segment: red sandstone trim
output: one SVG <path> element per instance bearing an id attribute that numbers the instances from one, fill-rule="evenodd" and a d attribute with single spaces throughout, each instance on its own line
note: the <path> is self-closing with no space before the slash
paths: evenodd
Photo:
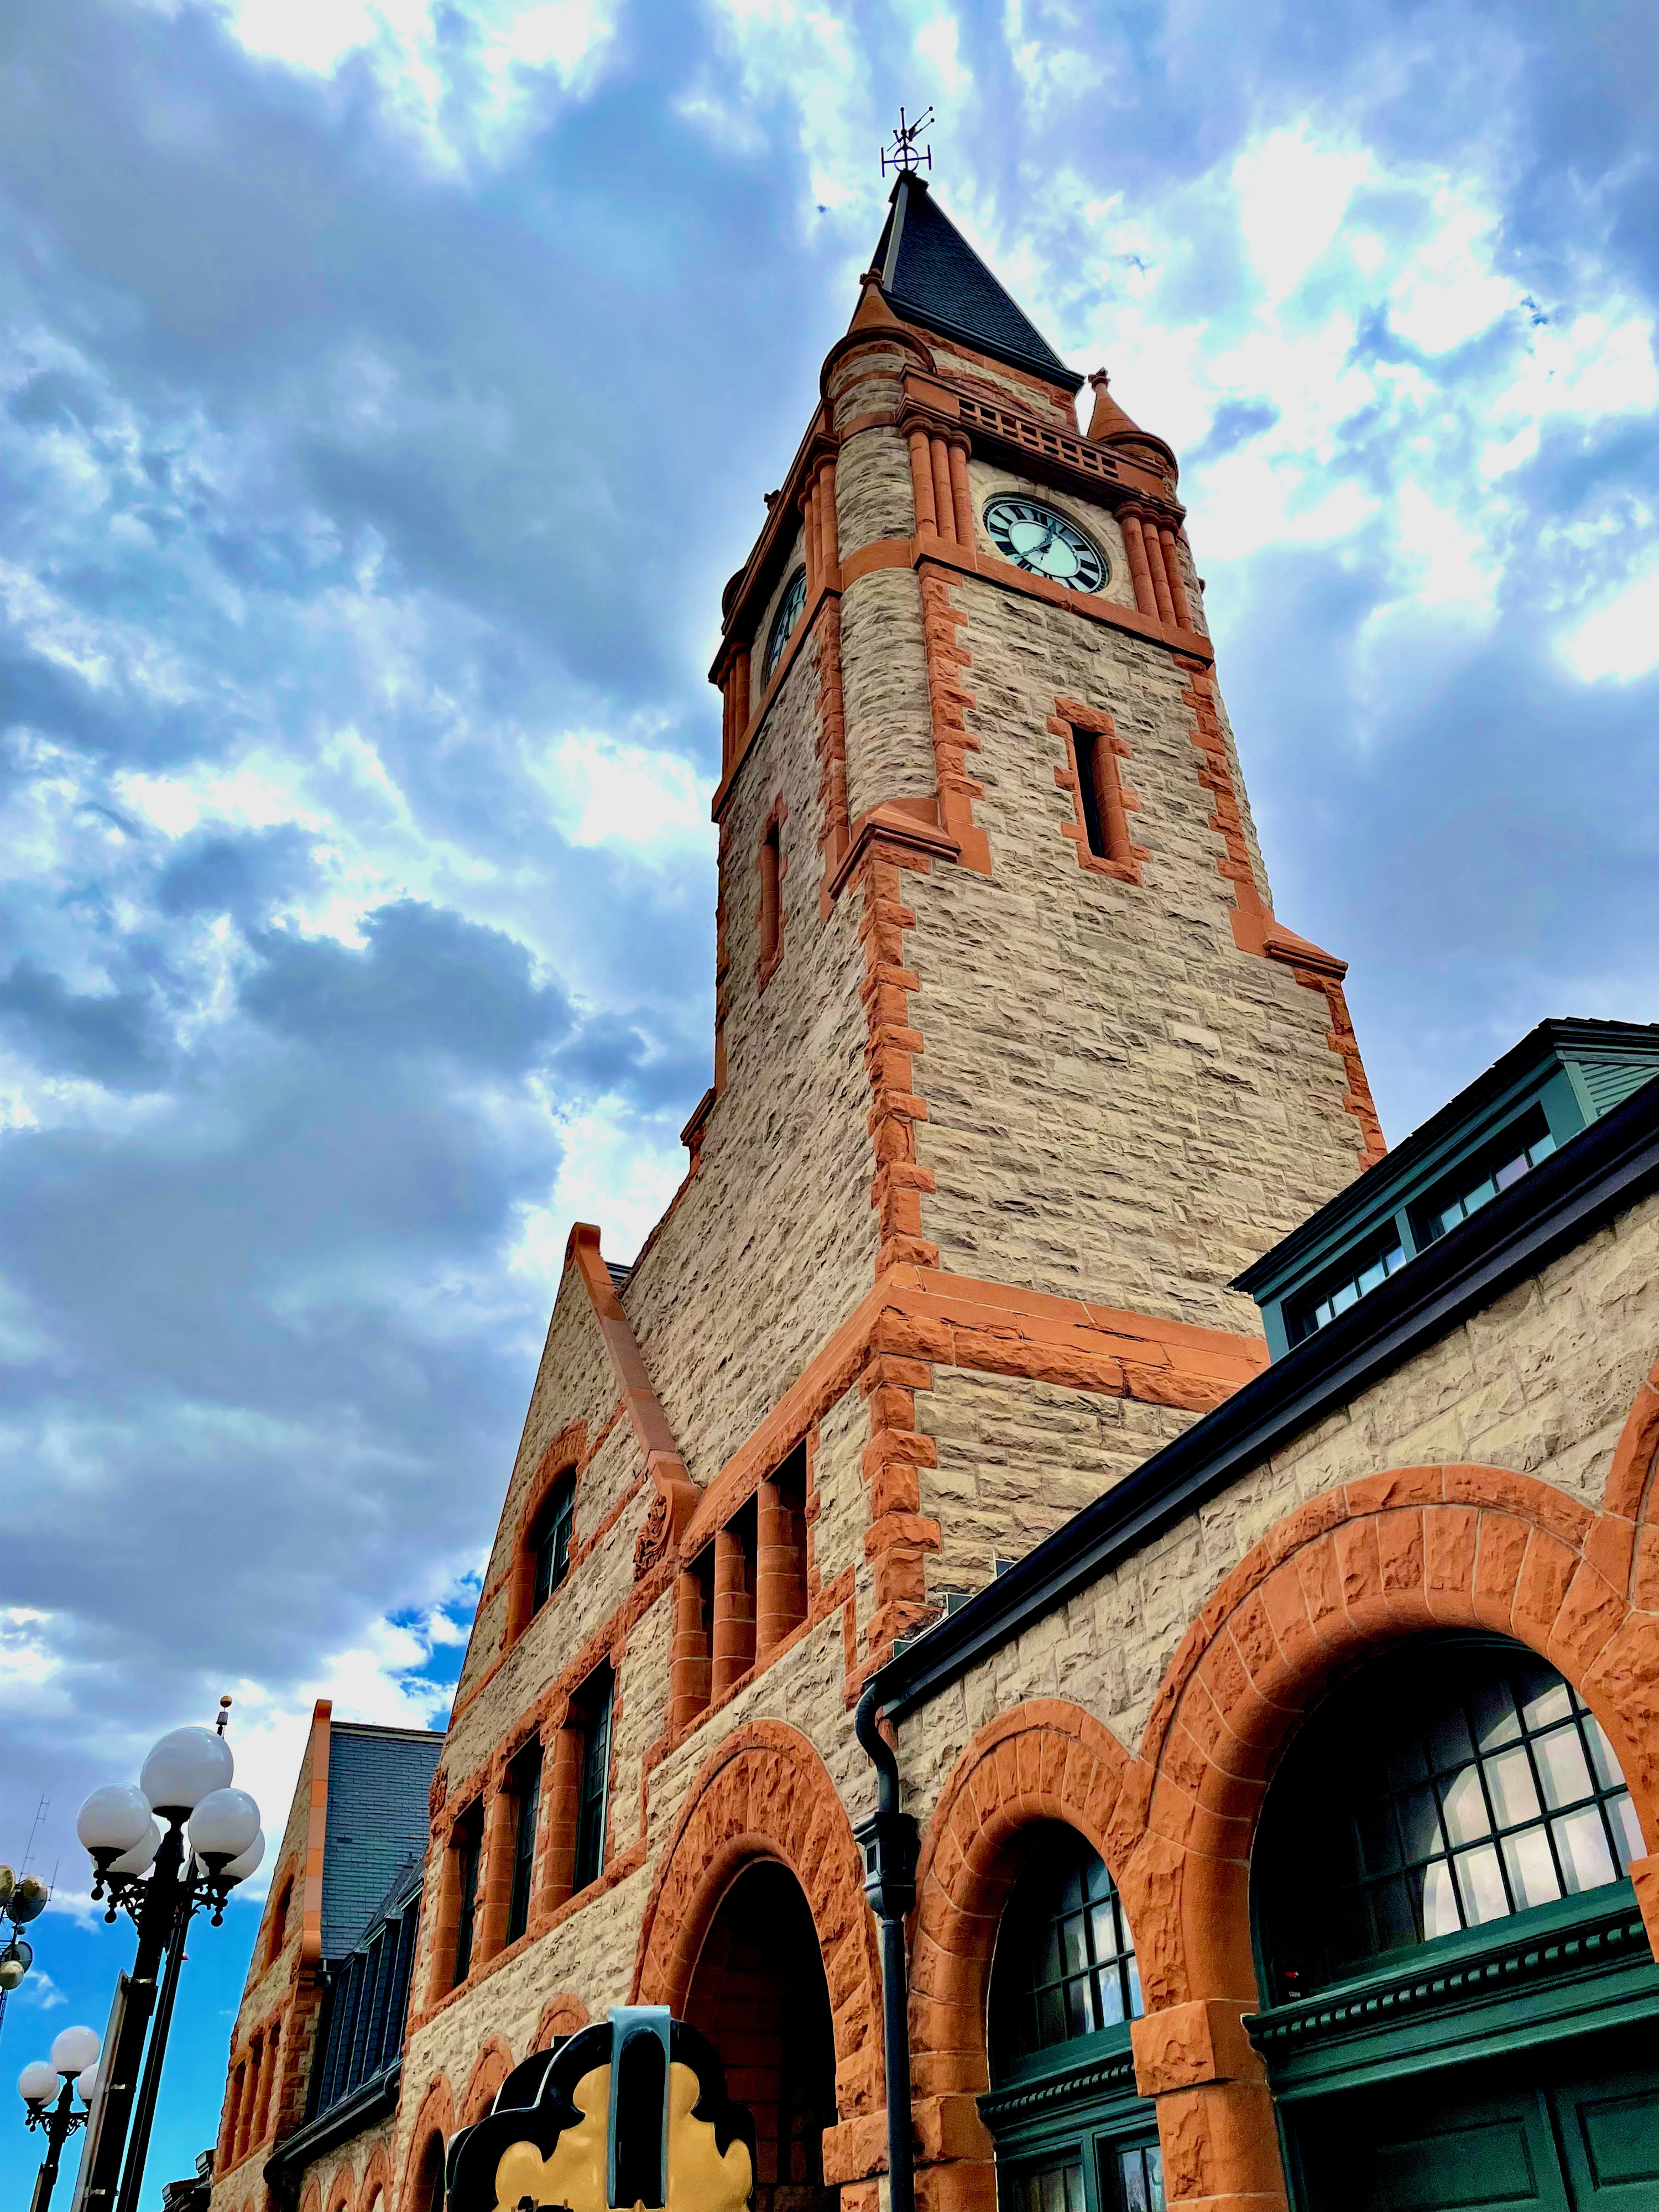
<path id="1" fill-rule="evenodd" d="M 671 1538 L 683 1528 L 695 1508 L 697 1494 L 653 1388 L 634 1334 L 600 1255 L 600 1231 L 590 1224 L 574 1224 L 567 1247 L 567 1261 L 574 1260 L 592 1302 L 621 1394 L 646 1461 L 646 1472 L 656 1487 Z"/>
<path id="2" fill-rule="evenodd" d="M 714 1750 L 687 1790 L 652 1884 L 641 1924 L 633 1978 L 634 2002 L 665 2002 L 683 2013 L 702 1940 L 725 1891 L 745 1862 L 768 1855 L 783 1860 L 802 1885 L 817 1929 L 831 1997 L 838 2109 L 845 2118 L 871 2109 L 878 2100 L 880 2063 L 880 1985 L 873 1920 L 862 1895 L 862 1863 L 838 1794 L 818 1754 L 805 1739 L 781 1722 L 760 1719 L 736 1730 Z"/>
<path id="3" fill-rule="evenodd" d="M 925 562 L 918 567 L 940 823 L 957 844 L 961 865 L 979 873 L 991 872 L 990 848 L 986 833 L 975 823 L 971 803 L 985 788 L 967 774 L 967 753 L 978 749 L 978 742 L 967 729 L 964 713 L 975 704 L 974 696 L 963 687 L 957 672 L 969 665 L 969 656 L 954 634 L 968 617 L 951 604 L 947 578 Z M 961 495 L 966 499 L 965 478 Z"/>

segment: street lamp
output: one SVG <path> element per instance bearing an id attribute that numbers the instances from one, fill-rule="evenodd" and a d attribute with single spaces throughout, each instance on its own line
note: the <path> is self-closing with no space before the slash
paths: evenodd
<path id="1" fill-rule="evenodd" d="M 21 1984 L 33 1965 L 33 1948 L 18 1931 L 38 1917 L 49 1902 L 50 1888 L 36 1875 L 16 1876 L 10 1866 L 0 1864 L 0 1918 L 10 1923 L 10 1935 L 0 1946 L 0 2022 L 3 2019 L 9 1996 Z"/>
<path id="2" fill-rule="evenodd" d="M 62 2143 L 85 2122 L 97 2087 L 96 2070 L 100 2039 L 89 2027 L 71 2027 L 62 2031 L 53 2042 L 50 2062 L 36 2060 L 23 2068 L 17 2088 L 27 2106 L 27 2126 L 45 2130 L 47 2144 L 31 2202 L 31 2212 L 46 2212 L 58 2176 Z M 73 2100 L 78 2093 L 83 2109 L 75 2110 Z"/>
<path id="3" fill-rule="evenodd" d="M 81 2212 L 137 2212 L 187 1928 L 198 1906 L 211 1905 L 211 1924 L 220 1925 L 229 1890 L 256 1870 L 265 1850 L 258 1806 L 250 1795 L 232 1786 L 234 1759 L 223 1732 L 232 1699 L 224 1697 L 215 1729 L 185 1726 L 162 1736 L 144 1762 L 138 1784 L 110 1784 L 92 1792 L 77 1815 L 77 1834 L 95 1863 L 93 1899 L 107 1899 L 106 1922 L 125 1909 L 138 1931 L 137 1953 L 123 2002 L 118 2005 L 80 2198 Z"/>

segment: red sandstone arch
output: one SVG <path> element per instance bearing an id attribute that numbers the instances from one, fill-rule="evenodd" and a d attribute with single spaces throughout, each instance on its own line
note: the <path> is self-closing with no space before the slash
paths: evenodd
<path id="1" fill-rule="evenodd" d="M 378 2191 L 383 2212 L 391 2212 L 392 2197 L 391 2161 L 386 2145 L 382 2143 L 376 2145 L 368 2160 L 357 2192 L 356 2212 L 374 2212 Z"/>
<path id="2" fill-rule="evenodd" d="M 422 2201 L 420 2191 L 425 2159 L 434 2136 L 445 2149 L 456 2125 L 452 2089 L 447 2076 L 441 2073 L 430 2082 L 419 2106 L 410 2134 L 404 2168 L 401 2200 L 405 2212 L 429 2212 L 427 2203 Z"/>
<path id="3" fill-rule="evenodd" d="M 1130 1786 L 1147 1791 L 1146 1831 L 1119 1877 L 1135 1936 L 1148 2014 L 1133 2033 L 1142 2093 L 1157 2095 L 1169 2198 L 1283 2192 L 1262 2069 L 1239 2023 L 1257 2002 L 1249 1919 L 1248 1860 L 1258 1813 L 1279 1752 L 1330 1680 L 1367 1653 L 1414 1634 L 1450 1626 L 1501 1630 L 1541 1653 L 1584 1695 L 1615 1746 L 1650 1848 L 1659 1839 L 1659 1613 L 1634 1607 L 1602 1570 L 1609 1560 L 1607 1518 L 1537 1479 L 1502 1468 L 1461 1465 L 1399 1468 L 1351 1482 L 1312 1498 L 1282 1520 L 1220 1584 L 1178 1650 L 1157 1696 Z"/>
<path id="4" fill-rule="evenodd" d="M 299 2212 L 320 2212 L 321 2197 L 319 2185 L 314 2177 L 307 2185 L 301 2200 Z"/>
<path id="5" fill-rule="evenodd" d="M 527 1487 L 514 1524 L 508 1574 L 509 1582 L 505 1643 L 509 1645 L 516 1640 L 530 1621 L 533 1571 L 528 1547 L 530 1534 L 538 1514 L 559 1480 L 575 1473 L 579 1485 L 580 1464 L 586 1447 L 586 1424 L 579 1419 L 567 1425 L 546 1447 Z"/>
<path id="6" fill-rule="evenodd" d="M 353 2170 L 349 2159 L 337 2167 L 331 2179 L 326 2196 L 329 2212 L 346 2212 L 353 2199 Z"/>
<path id="7" fill-rule="evenodd" d="M 530 2049 L 532 2053 L 548 2050 L 556 2037 L 572 2035 L 588 2024 L 590 2016 L 586 2006 L 580 1997 L 569 1993 L 563 1993 L 552 1999 L 543 2008 Z"/>
<path id="8" fill-rule="evenodd" d="M 634 2001 L 684 2008 L 704 1936 L 723 1894 L 741 1867 L 757 1857 L 779 1857 L 797 1877 L 809 1903 L 823 1957 L 833 2011 L 838 2108 L 843 2119 L 880 2105 L 880 1984 L 874 1923 L 863 1897 L 861 1861 L 841 1800 L 823 1764 L 806 1739 L 781 1722 L 758 1721 L 734 1731 L 704 1762 L 686 1796 L 652 1887 L 641 1929 L 634 1978 Z"/>
<path id="9" fill-rule="evenodd" d="M 985 2033 L 987 1989 L 997 1928 L 1018 1869 L 1017 1840 L 1022 1830 L 1038 1821 L 1062 1821 L 1077 1830 L 1101 1855 L 1115 1876 L 1141 1835 L 1141 1808 L 1124 1790 L 1133 1762 L 1112 1733 L 1079 1707 L 1065 1701 L 1044 1698 L 1018 1705 L 980 1731 L 958 1759 L 929 1823 L 920 1860 L 911 1957 L 912 2082 L 917 2099 L 964 2096 L 963 2117 L 977 2127 L 968 2097 L 988 2087 Z"/>
<path id="10" fill-rule="evenodd" d="M 496 2094 L 514 2065 L 510 2046 L 501 2035 L 493 2033 L 487 2038 L 472 2068 L 459 2107 L 459 2125 L 469 2126 L 487 2113 Z"/>

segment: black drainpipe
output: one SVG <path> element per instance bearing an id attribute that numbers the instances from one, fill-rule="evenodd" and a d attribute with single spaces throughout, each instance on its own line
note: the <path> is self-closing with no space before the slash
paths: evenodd
<path id="1" fill-rule="evenodd" d="M 884 2043 L 890 2212 L 915 2212 L 904 1920 L 915 1902 L 919 1838 L 915 1819 L 899 1809 L 899 1770 L 894 1750 L 878 1729 L 878 1677 L 873 1677 L 861 1696 L 855 1716 L 856 1735 L 878 1772 L 878 1810 L 854 1830 L 865 1863 L 865 1893 L 880 1922 Z"/>

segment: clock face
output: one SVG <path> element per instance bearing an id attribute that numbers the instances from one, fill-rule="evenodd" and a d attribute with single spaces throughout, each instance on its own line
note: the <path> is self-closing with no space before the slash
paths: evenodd
<path id="1" fill-rule="evenodd" d="M 1076 590 L 1095 592 L 1105 583 L 1108 569 L 1104 556 L 1073 523 L 1048 506 L 1020 495 L 1003 495 L 988 502 L 983 517 L 986 529 L 1003 557 L 1019 568 Z"/>
<path id="2" fill-rule="evenodd" d="M 763 680 L 769 681 L 780 658 L 800 617 L 805 600 L 805 574 L 803 568 L 790 579 L 776 611 L 767 644 Z"/>

